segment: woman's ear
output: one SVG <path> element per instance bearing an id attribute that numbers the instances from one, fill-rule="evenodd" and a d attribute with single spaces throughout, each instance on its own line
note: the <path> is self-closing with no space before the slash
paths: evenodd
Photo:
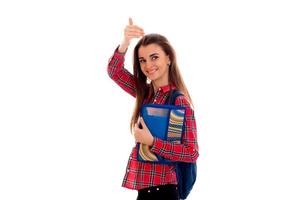
<path id="1" fill-rule="evenodd" d="M 168 66 L 170 66 L 171 62 L 169 55 L 167 56 L 168 58 Z"/>

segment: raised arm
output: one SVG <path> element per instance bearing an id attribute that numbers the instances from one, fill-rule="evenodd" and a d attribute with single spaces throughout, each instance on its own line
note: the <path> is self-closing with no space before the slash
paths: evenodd
<path id="1" fill-rule="evenodd" d="M 131 18 L 129 18 L 129 25 L 126 26 L 124 30 L 124 36 L 123 40 L 116 50 L 115 51 L 112 57 L 110 58 L 109 63 L 107 69 L 108 74 L 112 80 L 114 80 L 121 88 L 134 97 L 136 96 L 136 88 L 134 80 L 134 76 L 126 69 L 124 67 L 125 55 L 127 50 L 130 43 L 133 38 L 139 38 L 144 35 L 144 33 L 143 29 L 135 25 L 134 26 Z"/>

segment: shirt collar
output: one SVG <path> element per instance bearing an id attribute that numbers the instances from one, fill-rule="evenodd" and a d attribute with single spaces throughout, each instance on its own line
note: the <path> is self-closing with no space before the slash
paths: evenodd
<path id="1" fill-rule="evenodd" d="M 161 92 L 166 93 L 168 92 L 172 89 L 176 89 L 176 86 L 172 84 L 168 84 L 170 85 L 166 85 L 158 88 L 158 91 L 163 91 Z M 147 98 L 148 99 L 152 96 L 153 92 L 153 87 L 151 84 L 150 87 L 152 87 L 152 89 L 150 89 L 150 93 L 149 91 Z"/>
<path id="2" fill-rule="evenodd" d="M 168 92 L 172 89 L 176 89 L 175 85 L 171 84 L 170 85 L 166 85 L 158 88 L 158 91 L 161 91 L 162 89 L 163 93 L 167 93 Z"/>

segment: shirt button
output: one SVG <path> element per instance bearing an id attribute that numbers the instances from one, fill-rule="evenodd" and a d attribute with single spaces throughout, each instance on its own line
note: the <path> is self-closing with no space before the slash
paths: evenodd
<path id="1" fill-rule="evenodd" d="M 154 102 L 157 102 L 156 98 L 155 100 L 154 98 Z"/>
<path id="2" fill-rule="evenodd" d="M 161 91 L 161 88 L 157 89 L 160 91 Z"/>
<path id="3" fill-rule="evenodd" d="M 159 191 L 159 188 L 157 188 L 157 191 Z"/>
<path id="4" fill-rule="evenodd" d="M 128 172 L 131 170 L 127 169 L 127 173 Z"/>
<path id="5" fill-rule="evenodd" d="M 148 194 L 149 193 L 152 191 L 148 190 Z"/>

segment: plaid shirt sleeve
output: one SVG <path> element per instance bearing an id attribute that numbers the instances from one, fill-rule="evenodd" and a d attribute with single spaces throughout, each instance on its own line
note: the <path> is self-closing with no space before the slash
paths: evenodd
<path id="1" fill-rule="evenodd" d="M 187 100 L 184 96 L 178 96 L 180 97 L 176 98 L 175 105 L 177 105 L 186 107 L 186 116 L 185 127 L 183 135 L 183 140 L 182 144 L 178 144 L 172 143 L 168 141 L 165 141 L 155 137 L 154 140 L 153 147 L 152 145 L 151 151 L 163 157 L 174 161 L 189 162 L 196 162 L 197 159 L 199 155 L 198 149 L 197 136 L 197 132 L 196 123 L 193 110 L 190 106 Z"/>
<path id="2" fill-rule="evenodd" d="M 126 69 L 124 68 L 125 54 L 126 53 L 122 53 L 118 52 L 118 47 L 117 47 L 112 57 L 110 58 L 109 63 L 107 69 L 108 74 L 112 80 L 116 82 L 121 88 L 134 97 L 136 97 L 136 88 L 134 80 L 134 76 Z"/>

